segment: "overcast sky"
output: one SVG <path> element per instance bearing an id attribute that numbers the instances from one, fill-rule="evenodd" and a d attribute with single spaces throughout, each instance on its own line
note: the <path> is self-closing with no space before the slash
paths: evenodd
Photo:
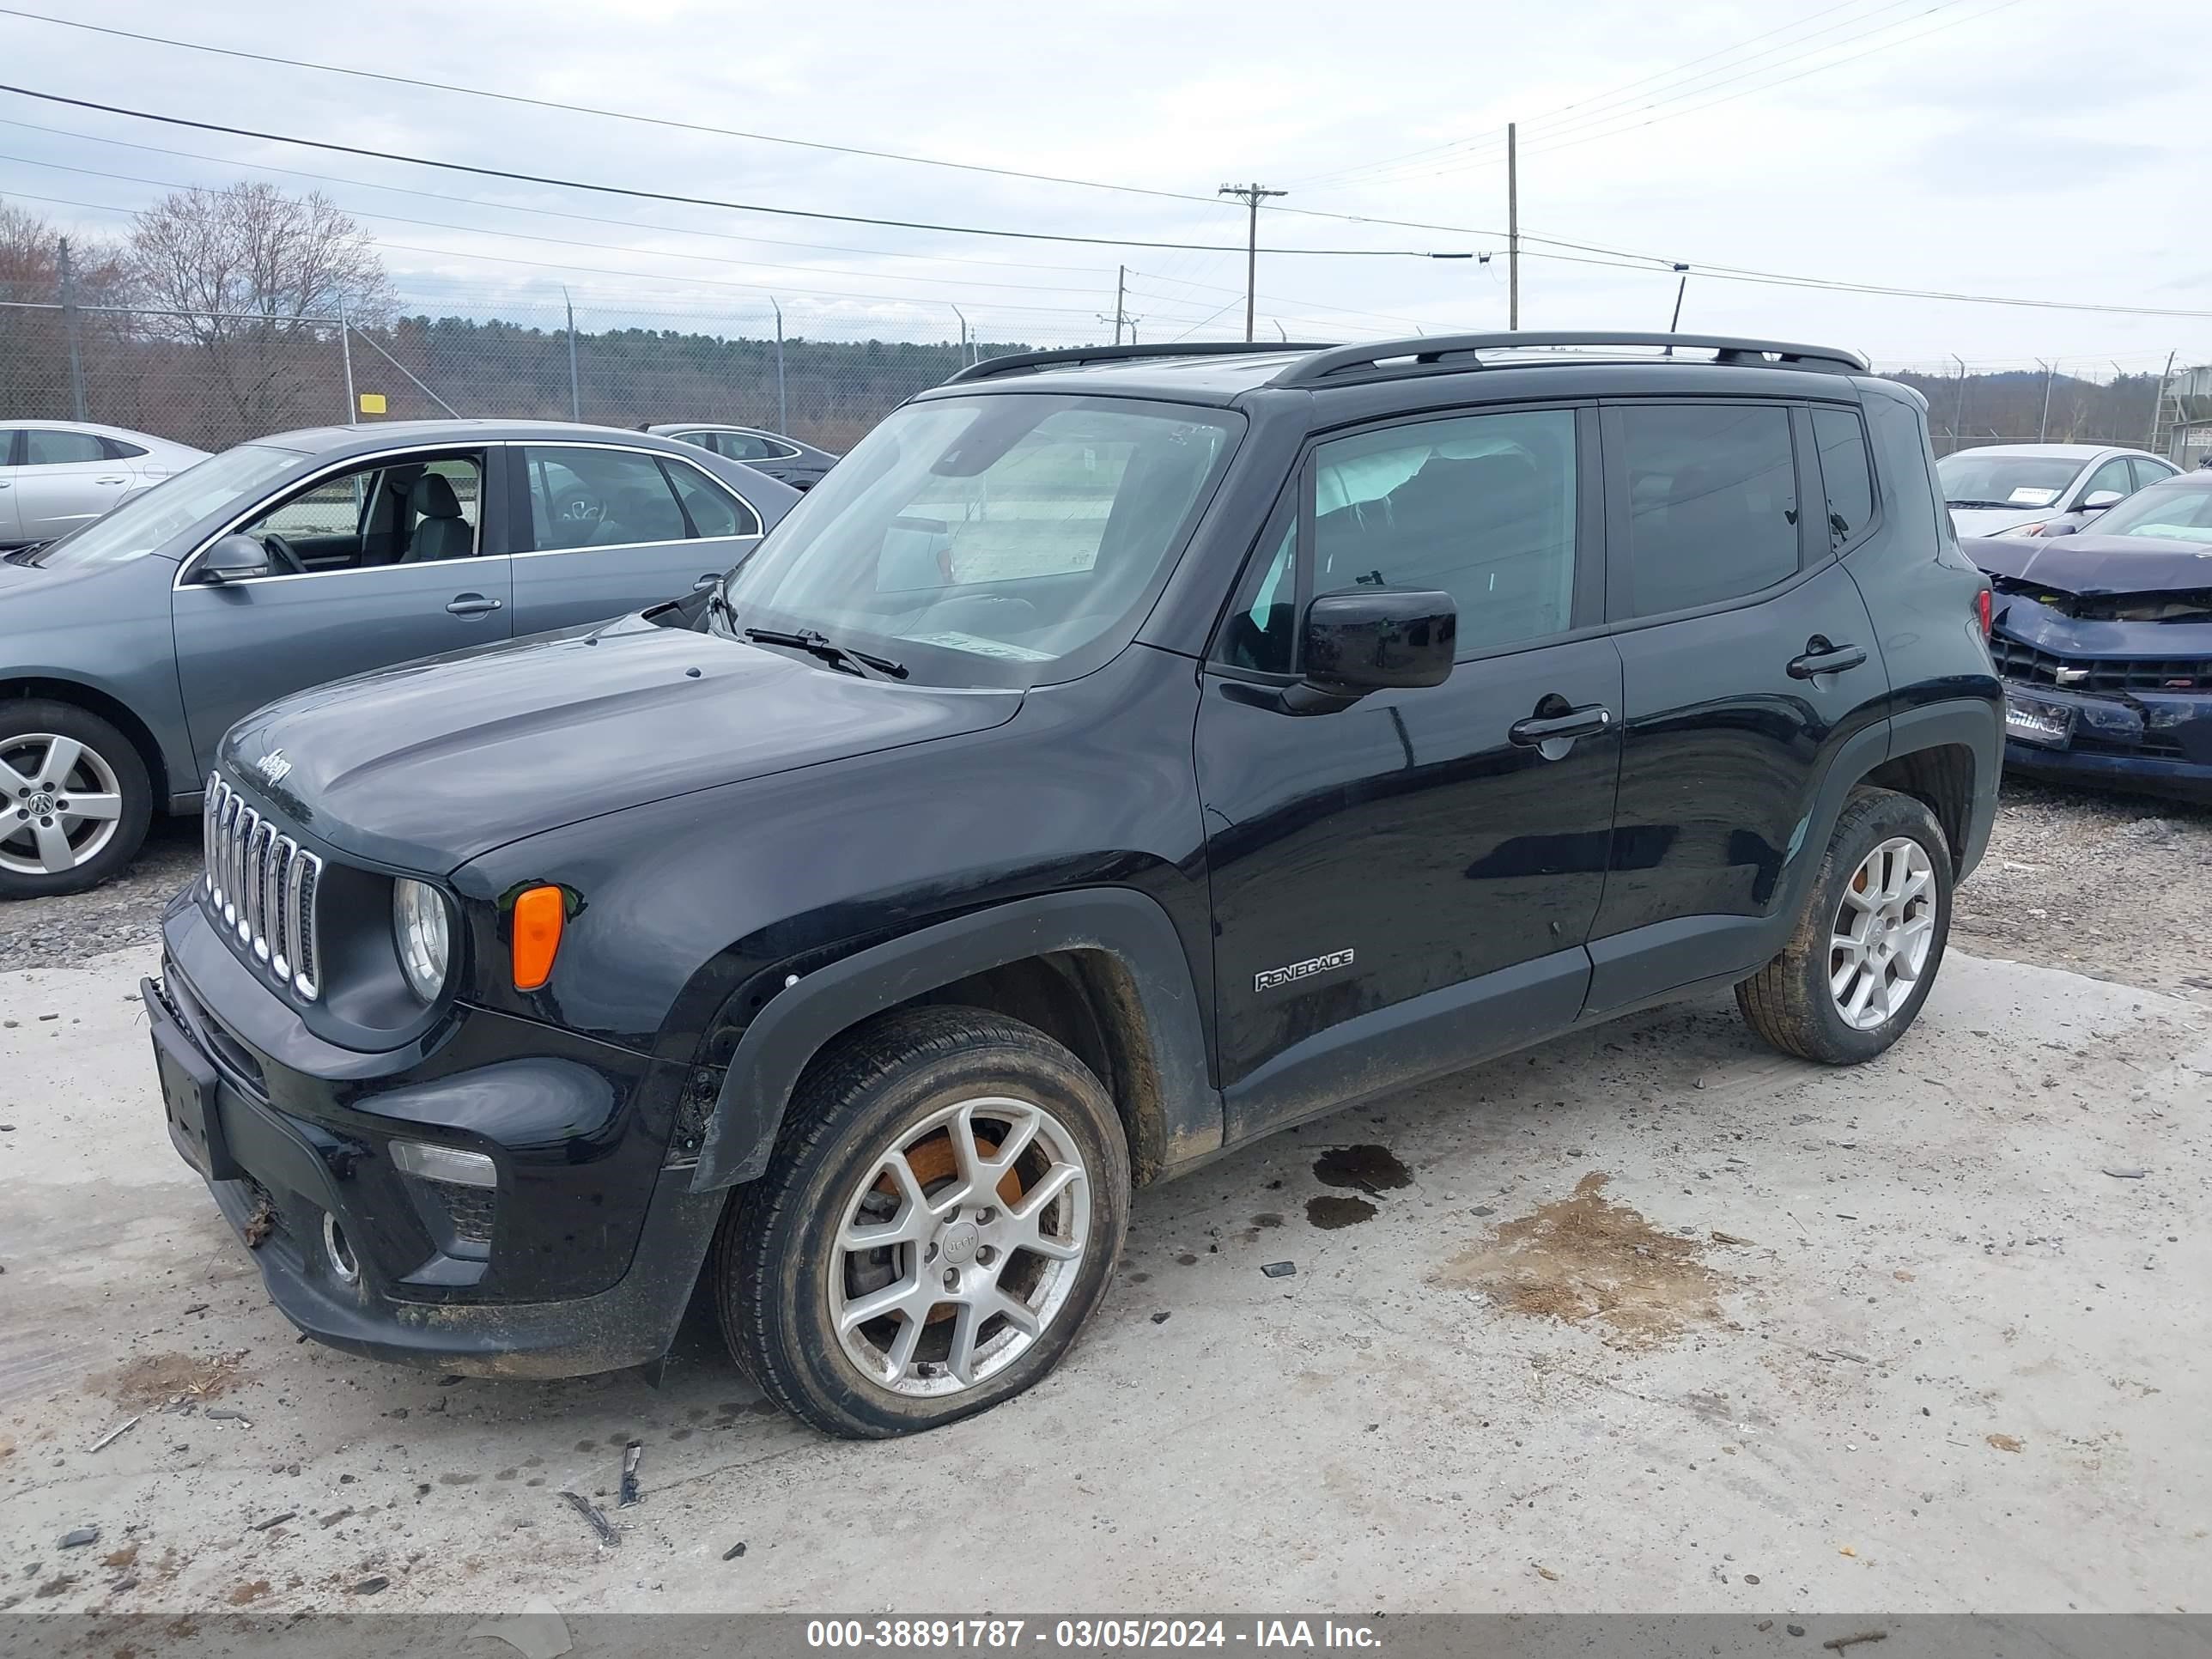
<path id="1" fill-rule="evenodd" d="M 1288 189 L 1281 206 L 1460 228 L 1417 230 L 1269 210 L 1261 216 L 1260 330 L 1316 339 L 1504 325 L 1505 122 L 1520 122 L 1524 233 L 1691 264 L 1682 327 L 1851 344 L 1887 363 L 2070 358 L 2082 368 L 2212 361 L 2212 317 L 2147 317 L 1843 294 L 1725 281 L 1707 265 L 1918 289 L 2212 313 L 2212 245 L 2203 203 L 2212 6 L 2173 0 L 2097 8 L 2057 0 L 1734 0 L 1217 4 L 842 3 L 830 8 L 540 0 L 312 7 L 248 0 L 192 9 L 135 0 L 24 0 L 25 8 L 127 29 L 722 127 L 1207 197 L 1231 180 Z M 832 213 L 1209 245 L 1210 252 L 961 236 L 635 202 L 182 130 L 0 94 L 0 195 L 88 235 L 127 229 L 130 210 L 177 185 L 254 178 L 328 194 L 376 235 L 408 309 L 549 319 L 566 283 L 583 319 L 668 313 L 671 325 L 754 329 L 775 294 L 794 332 L 948 338 L 957 304 L 986 339 L 1059 343 L 1097 337 L 1123 262 L 1143 338 L 1241 331 L 1244 210 L 851 156 L 270 66 L 0 15 L 0 81 L 138 109 L 566 178 Z M 1577 250 L 1530 241 L 1522 266 L 1525 328 L 1664 328 L 1677 278 L 1553 258 Z M 1491 263 L 1273 253 L 1270 246 L 1496 252 Z"/>

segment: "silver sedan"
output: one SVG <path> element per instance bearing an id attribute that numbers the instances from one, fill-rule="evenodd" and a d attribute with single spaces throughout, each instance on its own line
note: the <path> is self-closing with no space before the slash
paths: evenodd
<path id="1" fill-rule="evenodd" d="M 58 421 L 0 422 L 0 549 L 40 544 L 61 537 L 208 457 L 206 452 L 146 434 L 119 428 Z"/>

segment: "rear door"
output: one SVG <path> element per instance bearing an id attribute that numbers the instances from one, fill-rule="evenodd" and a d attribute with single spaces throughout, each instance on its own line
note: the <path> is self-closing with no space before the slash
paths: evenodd
<path id="1" fill-rule="evenodd" d="M 135 471 L 127 463 L 110 458 L 101 439 L 97 434 L 28 425 L 21 431 L 12 481 L 20 538 L 38 542 L 58 537 L 96 519 L 122 501 L 138 483 Z"/>
<path id="2" fill-rule="evenodd" d="M 228 726 L 261 704 L 306 687 L 411 659 L 510 638 L 514 611 L 511 562 L 498 541 L 497 494 L 483 488 L 488 452 L 477 449 L 380 457 L 280 494 L 240 523 L 245 534 L 282 537 L 307 568 L 305 574 L 278 574 L 210 586 L 200 578 L 196 556 L 180 567 L 172 598 L 178 669 L 190 730 L 203 775 Z M 416 481 L 433 470 L 446 479 L 471 534 L 459 557 L 409 559 L 425 516 L 415 508 Z"/>
<path id="3" fill-rule="evenodd" d="M 1886 714 L 1887 682 L 1867 606 L 1839 557 L 1871 532 L 1875 498 L 1862 418 L 1856 406 L 1822 407 L 1816 412 L 1775 400 L 1610 404 L 1603 412 L 1607 501 L 1607 608 L 1623 662 L 1626 728 L 1608 875 L 1591 941 L 1593 1013 L 1756 964 L 1742 957 L 1765 939 L 1791 860 L 1822 854 L 1806 842 L 1817 792 L 1838 748 Z"/>
<path id="4" fill-rule="evenodd" d="M 608 619 L 684 595 L 718 578 L 758 542 L 763 521 L 753 506 L 702 468 L 664 452 L 570 442 L 513 447 L 508 498 L 520 538 L 514 563 L 515 632 L 518 636 Z"/>

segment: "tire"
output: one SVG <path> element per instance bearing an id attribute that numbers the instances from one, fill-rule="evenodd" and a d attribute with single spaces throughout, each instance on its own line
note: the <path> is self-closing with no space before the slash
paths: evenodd
<path id="1" fill-rule="evenodd" d="M 708 1271 L 725 1336 L 737 1363 L 775 1402 L 816 1427 L 842 1438 L 887 1437 L 922 1431 L 983 1411 L 1028 1389 L 1059 1363 L 1101 1299 L 1118 1261 L 1126 1232 L 1131 1182 L 1126 1136 L 1108 1092 L 1075 1055 L 1037 1030 L 982 1009 L 931 1006 L 890 1013 L 841 1038 L 811 1063 L 794 1092 L 768 1171 L 736 1194 L 719 1230 Z M 848 1220 L 884 1236 L 879 1245 L 839 1248 Z M 973 1162 L 961 1159 L 955 1138 L 967 1123 Z M 1025 1137 L 1006 1165 L 1002 1150 L 1017 1133 Z"/>
<path id="2" fill-rule="evenodd" d="M 1739 1007 L 1751 1029 L 1783 1052 L 1828 1065 L 1859 1064 L 1885 1052 L 1911 1026 L 1930 990 L 1946 948 L 1953 900 L 1953 869 L 1947 842 L 1936 819 L 1923 802 L 1890 791 L 1869 788 L 1855 791 L 1840 815 L 1801 919 L 1782 953 L 1735 988 Z M 1890 901 L 1891 890 L 1911 897 Z"/>
<path id="3" fill-rule="evenodd" d="M 152 817 L 152 790 L 144 763 L 133 744 L 111 723 L 73 704 L 46 699 L 23 699 L 0 704 L 0 898 L 32 898 L 88 890 L 121 872 L 140 848 Z M 67 811 L 98 804 L 96 813 Z"/>

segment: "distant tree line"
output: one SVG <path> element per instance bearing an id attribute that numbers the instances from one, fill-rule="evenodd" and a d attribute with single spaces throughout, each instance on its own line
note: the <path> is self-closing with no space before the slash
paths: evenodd
<path id="1" fill-rule="evenodd" d="M 2059 374 L 2050 377 L 2048 411 L 2045 415 L 2045 374 L 2040 370 L 2013 370 L 1943 378 L 1899 371 L 1888 377 L 1915 387 L 1929 400 L 1930 425 L 1939 453 L 1992 442 L 2046 441 L 2144 447 L 2150 440 L 2160 377 L 2156 372 L 2122 375 L 2103 383 Z"/>

